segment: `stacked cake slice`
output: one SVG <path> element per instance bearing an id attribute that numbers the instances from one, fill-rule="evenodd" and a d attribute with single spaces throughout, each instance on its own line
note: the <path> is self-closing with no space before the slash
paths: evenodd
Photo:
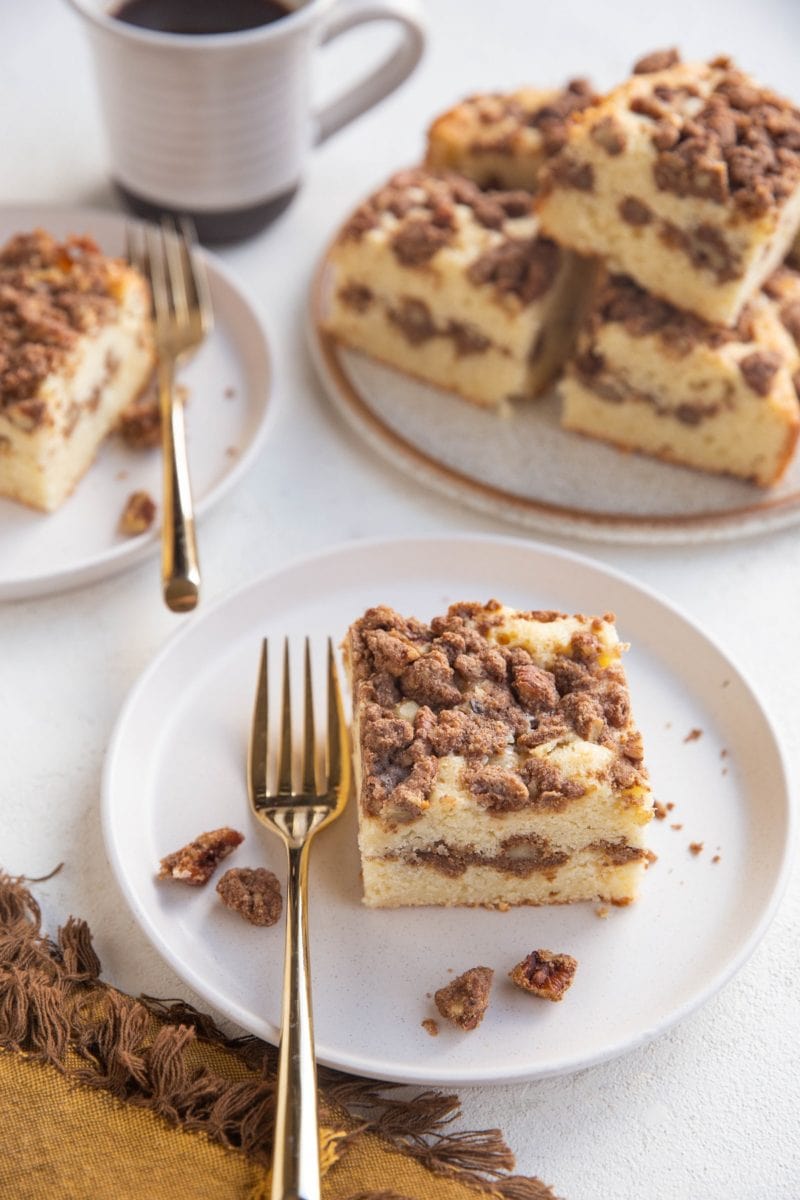
<path id="1" fill-rule="evenodd" d="M 334 277 L 326 326 L 342 341 L 414 376 L 486 406 L 502 407 L 508 399 L 538 394 L 560 368 L 576 329 L 575 287 L 582 268 L 576 257 L 540 236 L 529 193 L 518 191 L 482 192 L 474 183 L 453 174 L 437 175 L 419 169 L 398 173 L 354 213 L 329 255 Z"/>
<path id="2" fill-rule="evenodd" d="M 632 901 L 649 858 L 643 832 L 653 812 L 640 735 L 633 721 L 618 637 L 610 614 L 594 618 L 550 611 L 517 612 L 492 601 L 487 604 L 458 604 L 427 624 L 383 606 L 371 609 L 351 627 L 345 646 L 354 702 L 353 740 L 357 765 L 359 828 L 365 902 L 370 906 L 482 904 L 546 904 L 598 899 L 624 905 Z"/>

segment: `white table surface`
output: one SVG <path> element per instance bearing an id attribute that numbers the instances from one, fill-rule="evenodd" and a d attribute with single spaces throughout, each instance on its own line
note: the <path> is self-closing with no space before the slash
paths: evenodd
<path id="1" fill-rule="evenodd" d="M 220 253 L 246 286 L 271 329 L 282 415 L 257 467 L 200 527 L 206 602 L 297 556 L 349 539 L 404 533 L 478 530 L 513 534 L 512 528 L 417 489 L 373 457 L 330 411 L 303 348 L 302 312 L 310 271 L 331 230 L 357 199 L 397 166 L 417 158 L 429 117 L 469 91 L 590 75 L 601 87 L 615 81 L 647 49 L 678 43 L 688 58 L 729 52 L 760 77 L 799 100 L 800 7 L 787 0 L 732 0 L 724 5 L 678 0 L 657 8 L 632 0 L 611 4 L 574 0 L 546 6 L 533 0 L 432 0 L 427 6 L 431 44 L 422 66 L 400 92 L 317 151 L 293 208 L 259 238 Z M 644 1050 L 573 1076 L 516 1086 L 463 1090 L 464 1128 L 501 1127 L 516 1151 L 520 1171 L 541 1174 L 566 1200 L 673 1200 L 785 1200 L 800 1195 L 798 937 L 800 885 L 795 873 L 777 918 L 747 966 L 703 1009 Z M 151 949 L 126 908 L 105 857 L 98 816 L 101 765 L 109 736 L 126 693 L 152 657 L 183 620 L 162 608 L 155 559 L 111 580 L 78 591 L 0 606 L 1 866 L 13 873 L 44 874 L 63 859 L 62 873 L 36 890 L 51 930 L 69 911 L 90 921 L 107 978 L 124 989 L 171 997 L 188 991 Z M 79 25 L 62 0 L 0 1 L 0 104 L 3 113 L 0 176 L 4 201 L 114 206 L 88 54 Z M 713 634 L 753 680 L 780 732 L 794 775 L 800 763 L 799 624 L 800 562 L 795 531 L 708 547 L 658 548 L 568 544 L 661 590 Z M 358 33 L 345 48 L 328 51 L 322 84 L 382 42 L 382 33 Z"/>

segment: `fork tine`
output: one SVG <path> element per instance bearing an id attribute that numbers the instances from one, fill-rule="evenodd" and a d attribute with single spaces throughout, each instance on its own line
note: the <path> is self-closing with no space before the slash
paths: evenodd
<path id="1" fill-rule="evenodd" d="M 186 284 L 186 272 L 184 264 L 184 251 L 174 222 L 164 215 L 161 222 L 162 243 L 166 252 L 166 260 L 175 314 L 181 325 L 185 325 L 189 318 L 187 289 Z"/>
<path id="2" fill-rule="evenodd" d="M 342 779 L 342 742 L 343 710 L 332 640 L 329 636 L 327 644 L 328 648 L 328 714 L 327 723 L 328 727 L 327 746 L 327 792 L 331 793 L 340 787 Z"/>
<path id="3" fill-rule="evenodd" d="M 251 799 L 254 803 L 265 796 L 267 791 L 268 733 L 268 640 L 263 638 L 260 658 L 258 679 L 248 753 L 248 780 Z"/>
<path id="4" fill-rule="evenodd" d="M 309 638 L 305 637 L 305 668 L 304 723 L 304 739 L 302 773 L 302 788 L 304 795 L 316 794 L 316 746 L 313 701 L 310 644 Z"/>
<path id="5" fill-rule="evenodd" d="M 165 322 L 169 320 L 170 308 L 170 300 L 165 270 L 164 248 L 160 232 L 157 227 L 148 225 L 146 232 L 146 242 L 149 279 L 153 296 L 153 303 L 156 322 Z"/>
<path id="6" fill-rule="evenodd" d="M 291 701 L 289 671 L 289 646 L 288 639 L 284 639 L 282 705 L 279 760 L 278 769 L 277 791 L 279 796 L 290 796 L 292 792 L 292 761 L 291 718 Z"/>
<path id="7" fill-rule="evenodd" d="M 209 283 L 205 265 L 200 255 L 196 252 L 197 240 L 196 228 L 190 218 L 184 215 L 180 217 L 181 249 L 187 269 L 186 274 L 193 296 L 199 307 L 203 331 L 207 336 L 213 328 L 213 310 Z"/>

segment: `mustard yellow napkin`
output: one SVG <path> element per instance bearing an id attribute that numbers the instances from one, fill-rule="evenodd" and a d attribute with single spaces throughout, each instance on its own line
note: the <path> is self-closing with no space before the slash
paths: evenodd
<path id="1" fill-rule="evenodd" d="M 103 983 L 87 924 L 70 916 L 54 942 L 41 933 L 39 908 L 24 881 L 0 873 L 0 1195 L 10 1200 L 268 1200 L 275 1050 L 251 1036 L 229 1040 L 208 1016 L 182 1002 L 130 997 Z M 499 1131 L 449 1133 L 448 1125 L 460 1112 L 457 1097 L 427 1090 L 402 1100 L 393 1087 L 323 1069 L 320 1078 L 325 1200 L 469 1200 L 488 1195 L 513 1200 L 556 1200 L 552 1191 L 538 1179 L 511 1175 L 514 1160 Z"/>

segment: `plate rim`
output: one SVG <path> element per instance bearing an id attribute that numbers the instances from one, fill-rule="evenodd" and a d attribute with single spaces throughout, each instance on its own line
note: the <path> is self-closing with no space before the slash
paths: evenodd
<path id="1" fill-rule="evenodd" d="M 151 681 L 182 641 L 192 638 L 197 627 L 213 620 L 216 614 L 283 575 L 353 551 L 370 552 L 379 548 L 437 542 L 498 545 L 539 554 L 599 572 L 660 605 L 709 645 L 732 669 L 761 715 L 772 740 L 781 781 L 786 837 L 762 912 L 749 935 L 707 985 L 655 1025 L 643 1029 L 635 1038 L 600 1049 L 595 1054 L 561 1062 L 554 1067 L 532 1071 L 529 1066 L 498 1073 L 490 1069 L 436 1071 L 406 1064 L 401 1071 L 370 1059 L 362 1061 L 353 1052 L 338 1055 L 318 1054 L 318 1062 L 353 1074 L 412 1085 L 441 1086 L 476 1086 L 512 1083 L 570 1074 L 625 1055 L 657 1038 L 706 1004 L 744 966 L 766 934 L 779 909 L 791 874 L 797 836 L 797 804 L 791 767 L 771 714 L 749 677 L 713 635 L 704 632 L 684 610 L 655 589 L 589 555 L 514 536 L 466 532 L 454 534 L 391 535 L 349 540 L 323 550 L 295 556 L 282 565 L 219 597 L 201 613 L 196 613 L 160 647 L 130 688 L 119 711 L 103 762 L 101 778 L 101 820 L 104 843 L 115 881 L 135 919 L 150 944 L 175 973 L 209 1003 L 247 1030 L 247 1012 L 237 1003 L 224 998 L 172 950 L 129 883 L 114 836 L 112 778 L 130 715 Z M 276 1034 L 278 1028 L 267 1021 L 263 1022 Z"/>
<path id="2" fill-rule="evenodd" d="M 655 541 L 660 545 L 729 540 L 770 533 L 800 522 L 800 487 L 789 494 L 750 505 L 718 512 L 677 515 L 634 515 L 623 513 L 601 513 L 523 497 L 481 480 L 443 462 L 391 428 L 372 409 L 340 360 L 342 347 L 334 335 L 324 328 L 323 318 L 325 282 L 332 269 L 330 256 L 346 220 L 326 245 L 314 267 L 306 297 L 306 341 L 325 394 L 336 409 L 371 447 L 397 468 L 424 480 L 427 485 L 440 493 L 470 504 L 472 508 L 545 533 L 558 533 L 603 541 L 632 544 Z"/>
<path id="3" fill-rule="evenodd" d="M 213 251 L 202 245 L 200 249 L 212 276 L 216 276 L 252 317 L 253 325 L 259 334 L 259 352 L 266 366 L 266 379 L 256 406 L 257 424 L 252 437 L 243 451 L 233 460 L 220 481 L 195 503 L 195 515 L 198 522 L 238 485 L 255 463 L 279 414 L 279 389 L 275 387 L 275 359 L 271 331 L 260 308 L 237 276 Z M 0 602 L 54 595 L 113 577 L 158 552 L 161 527 L 154 527 L 145 533 L 113 546 L 93 557 L 81 559 L 70 566 L 12 578 L 0 578 Z M 25 215 L 30 225 L 46 225 L 48 217 L 86 222 L 89 226 L 97 220 L 122 225 L 127 222 L 142 224 L 141 220 L 120 209 L 105 209 L 94 206 L 46 204 L 35 202 L 30 204 L 0 204 L 0 227 L 15 214 Z"/>

